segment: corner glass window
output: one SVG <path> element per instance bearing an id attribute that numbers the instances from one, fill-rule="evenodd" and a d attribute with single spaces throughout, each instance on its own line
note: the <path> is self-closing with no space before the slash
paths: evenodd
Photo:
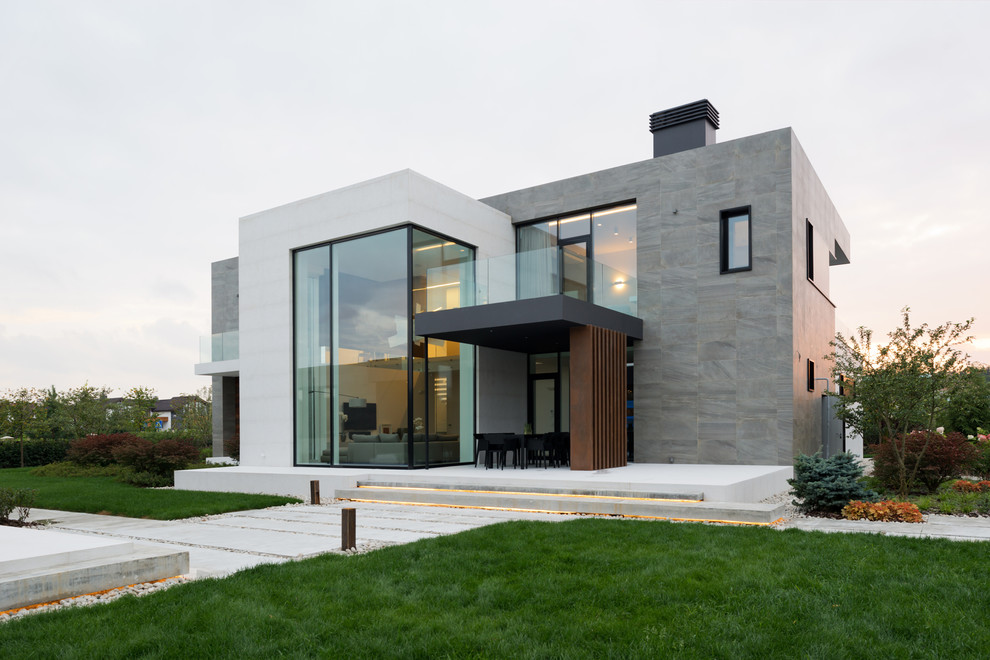
<path id="1" fill-rule="evenodd" d="M 727 273 L 748 270 L 752 269 L 750 206 L 723 211 L 720 215 L 720 225 L 721 273 Z"/>

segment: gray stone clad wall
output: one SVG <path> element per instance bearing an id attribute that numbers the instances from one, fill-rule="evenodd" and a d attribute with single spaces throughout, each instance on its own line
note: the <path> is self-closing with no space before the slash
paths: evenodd
<path id="1" fill-rule="evenodd" d="M 211 263 L 212 297 L 212 327 L 211 332 L 215 334 L 239 329 L 239 320 L 238 257 L 227 259 Z"/>
<path id="2" fill-rule="evenodd" d="M 239 330 L 239 276 L 238 257 L 211 263 L 212 295 L 212 334 Z M 231 437 L 236 431 L 238 411 L 237 395 L 238 391 L 238 377 L 220 376 L 212 376 L 213 413 L 212 419 L 213 429 L 213 456 L 224 456 L 224 440 Z"/>
<path id="3" fill-rule="evenodd" d="M 805 279 L 804 228 L 806 214 L 816 215 L 824 239 L 841 242 L 848 255 L 848 235 L 790 129 L 786 128 L 487 198 L 480 200 L 510 215 L 515 223 L 630 200 L 637 202 L 638 315 L 644 320 L 645 337 L 634 345 L 635 450 L 637 463 L 791 464 L 796 450 L 811 451 L 820 440 L 820 410 L 806 387 L 804 359 L 813 354 L 821 374 L 828 370 L 823 358 L 834 329 L 834 308 L 827 301 L 827 273 L 824 294 Z M 753 268 L 749 271 L 720 275 L 719 211 L 751 205 Z"/>

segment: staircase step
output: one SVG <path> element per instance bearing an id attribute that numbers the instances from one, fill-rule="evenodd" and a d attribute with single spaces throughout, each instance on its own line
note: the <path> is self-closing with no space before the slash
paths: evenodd
<path id="1" fill-rule="evenodd" d="M 783 517 L 784 505 L 714 502 L 656 497 L 638 493 L 611 491 L 615 494 L 588 494 L 572 491 L 552 492 L 559 489 L 499 489 L 487 486 L 480 488 L 476 485 L 461 490 L 449 485 L 432 487 L 421 484 L 388 485 L 360 483 L 357 488 L 336 490 L 336 499 L 365 502 L 442 506 L 569 514 L 587 514 L 749 524 L 769 524 Z"/>

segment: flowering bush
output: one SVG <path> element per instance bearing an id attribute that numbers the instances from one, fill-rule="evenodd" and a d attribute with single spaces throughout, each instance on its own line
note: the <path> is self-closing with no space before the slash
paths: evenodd
<path id="1" fill-rule="evenodd" d="M 972 473 L 984 480 L 990 480 L 990 432 L 985 431 L 979 427 L 977 435 L 968 437 L 975 449 L 977 454 L 972 463 Z"/>
<path id="2" fill-rule="evenodd" d="M 919 523 L 923 521 L 921 513 L 917 506 L 911 503 L 886 500 L 879 502 L 872 502 L 852 501 L 842 509 L 842 517 L 848 520 L 860 520 L 864 519 L 874 521 Z"/>

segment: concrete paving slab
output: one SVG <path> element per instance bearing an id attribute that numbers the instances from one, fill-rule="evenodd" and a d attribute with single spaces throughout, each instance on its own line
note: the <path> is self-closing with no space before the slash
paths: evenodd
<path id="1" fill-rule="evenodd" d="M 48 529 L 0 527 L 0 611 L 111 589 L 131 584 L 168 578 L 189 572 L 188 554 L 184 549 L 172 550 L 135 544 L 132 540 L 108 536 L 83 535 Z"/>
<path id="2" fill-rule="evenodd" d="M 859 533 L 926 538 L 943 538 L 964 541 L 990 541 L 990 518 L 975 518 L 932 514 L 924 517 L 924 523 L 885 522 L 860 520 L 854 521 L 819 518 L 797 518 L 786 521 L 778 526 L 779 529 L 795 528 L 810 531 L 849 533 Z"/>
<path id="3" fill-rule="evenodd" d="M 632 463 L 624 467 L 593 471 L 573 471 L 567 468 L 487 469 L 470 465 L 401 471 L 401 480 L 410 482 L 433 483 L 438 481 L 450 483 L 528 487 L 656 492 L 701 492 L 706 500 L 724 502 L 756 502 L 787 489 L 786 479 L 793 475 L 791 466 L 657 464 Z M 270 468 L 237 466 L 232 467 L 177 471 L 175 477 L 176 488 L 196 490 L 282 494 L 309 499 L 309 480 L 318 480 L 323 498 L 332 498 L 337 489 L 354 488 L 358 481 L 385 481 L 397 479 L 397 470 L 337 468 Z"/>
<path id="4" fill-rule="evenodd" d="M 22 574 L 36 569 L 51 568 L 76 562 L 110 558 L 128 553 L 133 550 L 133 543 L 128 540 L 88 537 L 48 530 L 0 526 L 0 576 Z"/>
<path id="5" fill-rule="evenodd" d="M 323 505 L 293 505 L 175 521 L 160 521 L 37 509 L 32 510 L 32 521 L 49 520 L 51 528 L 70 535 L 85 535 L 140 543 L 164 550 L 181 550 L 189 552 L 189 577 L 220 576 L 264 563 L 277 563 L 329 552 L 340 552 L 341 508 L 356 508 L 358 547 L 378 547 L 409 542 L 462 531 L 507 520 L 560 520 L 562 516 L 538 515 L 498 511 L 466 511 L 458 509 L 358 503 L 333 502 Z"/>

